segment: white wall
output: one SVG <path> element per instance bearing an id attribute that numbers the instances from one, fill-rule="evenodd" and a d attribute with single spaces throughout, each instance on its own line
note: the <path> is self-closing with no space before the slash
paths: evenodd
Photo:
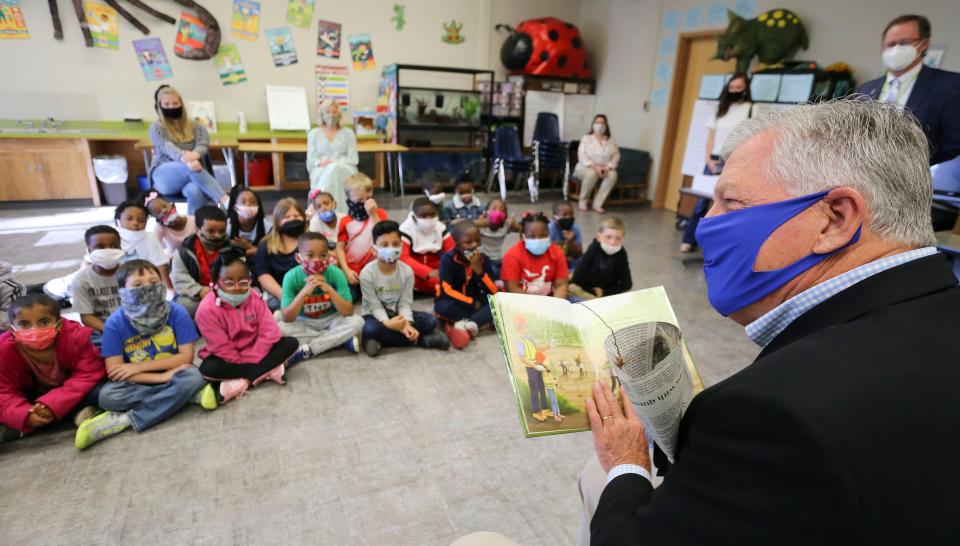
<path id="1" fill-rule="evenodd" d="M 188 61 L 173 55 L 175 27 L 130 8 L 163 44 L 172 66 L 174 77 L 163 82 L 146 82 L 130 42 L 145 37 L 121 17 L 119 50 L 85 48 L 70 2 L 61 2 L 60 10 L 65 40 L 55 41 L 46 1 L 26 0 L 21 3 L 30 34 L 30 40 L 0 40 L 0 119 L 55 117 L 78 120 L 117 120 L 129 114 L 152 119 L 152 95 L 159 83 L 167 83 L 179 88 L 188 100 L 215 100 L 220 121 L 235 121 L 237 112 L 243 110 L 251 121 L 266 121 L 267 114 L 263 98 L 265 84 L 306 86 L 311 102 L 314 96 L 314 66 L 320 64 L 348 66 L 349 52 L 346 37 L 355 33 L 370 33 L 377 67 L 367 71 L 351 71 L 351 108 L 373 107 L 381 68 L 391 62 L 488 69 L 500 67 L 498 51 L 504 36 L 493 33 L 494 22 L 516 23 L 527 17 L 554 15 L 576 23 L 581 0 L 406 0 L 406 25 L 402 31 L 396 30 L 392 21 L 394 0 L 357 0 L 339 1 L 317 0 L 313 24 L 308 30 L 293 26 L 285 21 L 286 0 L 261 0 L 260 36 L 253 42 L 231 37 L 229 28 L 232 0 L 206 0 L 202 3 L 220 22 L 224 43 L 236 43 L 249 81 L 224 88 L 211 61 Z M 297 65 L 275 68 L 262 31 L 276 26 L 290 26 L 299 60 Z M 339 61 L 316 56 L 316 19 L 330 20 L 343 24 L 343 50 Z M 454 46 L 441 41 L 443 23 L 453 19 L 463 22 L 464 43 Z M 148 0 L 150 5 L 178 19 L 182 8 L 171 0 Z"/>
<path id="2" fill-rule="evenodd" d="M 581 29 L 598 73 L 597 110 L 608 114 L 617 139 L 621 145 L 649 150 L 654 158 L 654 170 L 648 196 L 653 197 L 659 169 L 667 106 L 645 112 L 643 107 L 655 85 L 654 77 L 659 39 L 666 34 L 660 23 L 664 10 L 677 10 L 684 14 L 691 8 L 701 5 L 705 9 L 716 2 L 704 0 L 592 0 L 583 2 L 581 10 Z M 880 45 L 882 30 L 890 19 L 905 13 L 915 13 L 927 16 L 932 22 L 932 44 L 947 45 L 943 68 L 960 72 L 960 4 L 955 0 L 808 0 L 790 2 L 757 0 L 757 13 L 781 7 L 795 11 L 805 23 L 810 39 L 810 48 L 797 54 L 796 58 L 814 60 L 825 66 L 841 60 L 851 65 L 859 83 L 881 74 Z M 700 25 L 688 30 L 706 30 L 708 26 Z"/>

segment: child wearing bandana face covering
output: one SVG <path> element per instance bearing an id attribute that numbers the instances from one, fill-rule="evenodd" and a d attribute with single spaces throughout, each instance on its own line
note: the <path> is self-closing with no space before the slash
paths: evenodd
<path id="1" fill-rule="evenodd" d="M 14 301 L 9 308 L 8 316 L 12 329 L 0 334 L 0 441 L 13 438 L 62 420 L 77 409 L 84 408 L 73 417 L 76 423 L 80 423 L 95 413 L 104 374 L 103 362 L 90 340 L 91 330 L 75 322 L 61 319 L 59 305 L 49 296 L 32 294 Z"/>
<path id="2" fill-rule="evenodd" d="M 184 239 L 173 260 L 171 276 L 176 293 L 175 301 L 183 307 L 193 317 L 201 300 L 210 292 L 213 281 L 211 270 L 221 251 L 227 244 L 227 216 L 221 209 L 211 206 L 204 206 L 197 210 L 196 217 L 198 232 Z"/>
<path id="3" fill-rule="evenodd" d="M 386 212 L 379 208 L 373 197 L 373 184 L 369 177 L 361 173 L 349 177 L 346 181 L 348 215 L 341 218 L 338 227 L 338 240 L 336 251 L 339 267 L 347 277 L 353 301 L 359 303 L 362 296 L 359 284 L 359 275 L 365 265 L 376 259 L 373 247 L 372 229 L 375 224 L 388 218 Z"/>
<path id="4" fill-rule="evenodd" d="M 182 306 L 166 300 L 156 266 L 142 260 L 133 260 L 120 266 L 116 274 L 122 306 L 108 318 L 104 328 L 102 351 L 109 380 L 98 396 L 99 407 L 108 411 L 84 422 L 78 429 L 75 442 L 78 449 L 84 449 L 97 442 L 131 428 L 139 433 L 175 415 L 188 403 L 193 402 L 208 410 L 217 409 L 216 395 L 193 364 L 194 344 L 199 337 L 191 319 Z"/>

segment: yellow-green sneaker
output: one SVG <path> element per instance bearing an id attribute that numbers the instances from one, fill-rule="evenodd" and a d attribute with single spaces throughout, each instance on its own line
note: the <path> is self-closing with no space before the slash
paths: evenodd
<path id="1" fill-rule="evenodd" d="M 211 385 L 208 382 L 204 387 L 197 391 L 192 400 L 192 402 L 197 404 L 207 410 L 215 410 L 218 405 L 216 393 Z"/>
<path id="2" fill-rule="evenodd" d="M 130 427 L 130 422 L 124 413 L 112 412 L 105 412 L 83 422 L 77 430 L 75 438 L 75 445 L 77 449 L 84 449 L 97 442 L 103 439 L 119 433 Z"/>

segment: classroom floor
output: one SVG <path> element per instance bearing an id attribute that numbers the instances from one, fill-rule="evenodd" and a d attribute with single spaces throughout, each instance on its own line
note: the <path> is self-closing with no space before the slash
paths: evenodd
<path id="1" fill-rule="evenodd" d="M 145 433 L 126 432 L 80 453 L 73 448 L 73 425 L 0 445 L 0 544 L 68 544 L 85 543 L 417 545 L 446 545 L 460 535 L 479 530 L 499 531 L 523 545 L 568 545 L 576 541 L 581 509 L 576 477 L 592 450 L 590 433 L 524 439 L 497 339 L 488 333 L 462 352 L 387 349 L 374 359 L 338 350 L 305 362 L 289 372 L 287 386 L 268 384 L 210 413 L 194 406 Z M 701 269 L 681 267 L 673 213 L 646 208 L 610 210 L 628 223 L 627 244 L 635 288 L 665 285 L 694 359 L 707 385 L 716 383 L 749 363 L 758 351 L 736 324 L 718 315 L 708 306 Z M 113 209 L 60 208 L 0 210 L 0 258 L 15 264 L 18 279 L 29 284 L 69 273 L 80 263 L 83 230 L 96 223 L 112 223 Z M 578 213 L 586 242 L 596 231 L 598 215 Z M 394 220 L 405 216 L 398 199 L 380 199 Z M 518 196 L 511 200 L 511 212 L 532 208 Z M 548 196 L 534 208 L 546 210 L 556 197 Z M 432 301 L 418 298 L 415 308 L 429 310 Z"/>

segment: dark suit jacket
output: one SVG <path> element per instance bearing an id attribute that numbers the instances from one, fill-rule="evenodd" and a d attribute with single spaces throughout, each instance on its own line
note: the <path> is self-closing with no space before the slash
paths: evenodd
<path id="1" fill-rule="evenodd" d="M 960 288 L 944 257 L 938 254 L 900 265 L 855 284 L 805 313 L 773 340 L 749 367 L 695 396 L 681 422 L 676 461 L 661 486 L 654 491 L 648 481 L 634 474 L 617 477 L 605 487 L 591 523 L 592 545 L 854 545 L 957 544 L 960 538 L 960 406 L 957 402 L 960 385 L 960 363 L 955 342 L 960 331 Z"/>
<path id="2" fill-rule="evenodd" d="M 927 138 L 930 149 L 930 164 L 934 165 L 948 160 L 960 155 L 960 73 L 951 72 L 934 68 L 923 66 L 918 75 L 908 99 L 906 106 L 919 121 Z M 887 76 L 883 76 L 860 85 L 856 92 L 878 99 Z"/>

